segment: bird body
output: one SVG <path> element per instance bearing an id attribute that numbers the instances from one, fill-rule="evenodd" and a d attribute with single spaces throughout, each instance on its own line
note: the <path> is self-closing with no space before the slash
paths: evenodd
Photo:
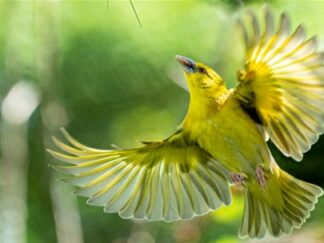
<path id="1" fill-rule="evenodd" d="M 256 165 L 261 164 L 269 168 L 271 159 L 264 139 L 257 126 L 247 114 L 243 110 L 240 106 L 233 93 L 228 91 L 225 98 L 221 95 L 221 101 L 216 100 L 212 101 L 215 107 L 211 106 L 205 110 L 207 116 L 200 119 L 193 114 L 191 119 L 190 109 L 183 125 L 184 134 L 187 130 L 191 135 L 189 136 L 194 140 L 203 148 L 219 161 L 230 171 L 239 173 L 240 172 L 251 174 L 255 174 L 255 169 Z M 250 131 L 247 133 L 242 133 L 242 131 Z M 230 152 L 231 156 L 227 156 Z"/>
<path id="2" fill-rule="evenodd" d="M 54 143 L 66 153 L 62 153 L 49 150 L 52 155 L 69 165 L 54 165 L 55 168 L 71 176 L 64 180 L 79 187 L 77 195 L 88 197 L 88 204 L 105 206 L 105 212 L 118 212 L 122 218 L 173 221 L 182 219 L 187 220 L 231 203 L 230 185 L 238 186 L 245 194 L 245 204 L 240 233 L 240 237 L 261 238 L 267 233 L 277 237 L 283 233 L 289 233 L 303 224 L 323 191 L 320 187 L 297 179 L 280 169 L 271 154 L 266 142 L 267 135 L 285 155 L 299 160 L 323 131 L 324 112 L 319 108 L 324 104 L 324 76 L 323 55 L 316 51 L 315 39 L 305 40 L 303 29 L 299 26 L 294 33 L 290 34 L 287 15 L 282 15 L 278 31 L 274 34 L 272 17 L 270 11 L 265 10 L 266 27 L 262 36 L 255 15 L 250 13 L 253 28 L 243 28 L 247 52 L 247 56 L 244 69 L 238 72 L 239 85 L 233 90 L 228 90 L 223 79 L 212 69 L 206 65 L 181 56 L 176 57 L 185 70 L 185 76 L 189 86 L 190 100 L 187 114 L 175 133 L 162 141 L 144 142 L 139 148 L 125 149 L 100 150 L 83 145 L 73 138 L 63 129 L 63 133 L 70 145 L 65 144 L 54 138 Z"/>
<path id="3" fill-rule="evenodd" d="M 313 206 L 315 198 L 322 194 L 322 190 L 316 186 L 306 183 L 294 178 L 281 170 L 273 158 L 268 148 L 263 134 L 257 123 L 245 112 L 240 103 L 240 94 L 235 90 L 227 90 L 222 79 L 215 74 L 213 70 L 201 63 L 195 63 L 195 65 L 207 71 L 213 78 L 213 82 L 206 88 L 206 82 L 202 81 L 199 73 L 185 73 L 189 86 L 191 96 L 187 115 L 183 122 L 181 131 L 219 162 L 229 172 L 229 176 L 233 174 L 241 175 L 242 181 L 237 185 L 246 188 L 245 216 L 248 218 L 242 221 L 240 233 L 242 237 L 263 237 L 267 229 L 272 235 L 279 236 L 281 232 L 289 233 L 293 227 L 298 227 L 309 214 L 309 208 Z M 311 206 L 303 208 L 295 214 L 289 211 L 301 206 L 310 203 L 298 194 L 310 193 L 313 198 Z M 194 89 L 201 89 L 201 86 L 194 85 L 199 80 L 198 84 L 204 84 L 204 96 Z M 258 174 L 260 170 L 267 185 L 263 185 Z M 306 187 L 310 192 L 302 191 Z M 255 219 L 251 220 L 250 216 L 254 215 Z M 291 183 L 296 184 L 294 188 Z"/>

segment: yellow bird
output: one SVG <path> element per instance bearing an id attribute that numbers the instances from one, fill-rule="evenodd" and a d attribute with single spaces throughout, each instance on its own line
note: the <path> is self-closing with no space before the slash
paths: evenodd
<path id="1" fill-rule="evenodd" d="M 66 181 L 79 187 L 75 194 L 87 197 L 90 205 L 104 206 L 105 212 L 117 212 L 123 218 L 145 219 L 150 221 L 161 220 L 165 221 L 188 220 L 231 203 L 231 196 L 229 188 L 232 184 L 242 189 L 245 195 L 245 206 L 240 231 L 240 237 L 261 238 L 267 233 L 277 237 L 283 233 L 289 234 L 293 228 L 298 228 L 305 222 L 323 190 L 317 186 L 297 179 L 280 169 L 271 155 L 266 142 L 268 138 L 287 156 L 299 160 L 323 132 L 324 112 L 324 77 L 323 54 L 317 51 L 316 37 L 306 39 L 304 28 L 300 25 L 294 32 L 290 31 L 289 17 L 283 13 L 276 31 L 271 10 L 266 8 L 264 12 L 265 25 L 262 29 L 253 11 L 248 12 L 245 21 L 239 19 L 244 35 L 247 55 L 244 68 L 238 72 L 239 85 L 233 90 L 228 90 L 222 78 L 212 69 L 206 65 L 182 56 L 175 56 L 183 67 L 190 93 L 190 101 L 187 114 L 176 132 L 164 140 L 155 142 L 144 142 L 140 148 L 101 150 L 88 147 L 73 139 L 64 129 L 62 131 L 70 145 L 65 144 L 54 138 L 54 143 L 66 153 L 61 153 L 49 150 L 53 156 L 70 165 L 54 165 L 56 169 L 71 175 Z"/>

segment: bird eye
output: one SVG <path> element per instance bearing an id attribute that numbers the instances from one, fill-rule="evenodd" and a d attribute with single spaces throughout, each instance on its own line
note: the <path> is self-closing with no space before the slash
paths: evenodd
<path id="1" fill-rule="evenodd" d="M 198 67 L 198 72 L 203 74 L 207 74 L 207 72 L 205 68 L 203 67 Z"/>

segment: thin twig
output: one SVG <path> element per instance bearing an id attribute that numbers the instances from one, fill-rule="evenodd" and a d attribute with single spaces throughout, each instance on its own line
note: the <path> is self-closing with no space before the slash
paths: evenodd
<path id="1" fill-rule="evenodd" d="M 129 1 L 136 16 L 138 22 L 140 26 L 141 28 L 142 26 L 142 25 L 136 10 L 134 5 L 132 1 L 133 0 L 129 0 Z"/>

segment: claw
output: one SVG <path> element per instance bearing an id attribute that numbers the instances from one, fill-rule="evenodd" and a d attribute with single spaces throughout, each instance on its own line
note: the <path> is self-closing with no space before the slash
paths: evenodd
<path id="1" fill-rule="evenodd" d="M 243 189 L 245 187 L 246 181 L 247 176 L 242 173 L 230 173 L 230 178 L 231 176 L 232 181 L 235 185 L 236 186 L 239 188 Z"/>
<path id="2" fill-rule="evenodd" d="M 266 179 L 264 171 L 262 165 L 257 165 L 256 168 L 256 177 L 258 182 L 260 186 L 260 187 L 265 188 L 267 183 L 266 184 Z"/>

